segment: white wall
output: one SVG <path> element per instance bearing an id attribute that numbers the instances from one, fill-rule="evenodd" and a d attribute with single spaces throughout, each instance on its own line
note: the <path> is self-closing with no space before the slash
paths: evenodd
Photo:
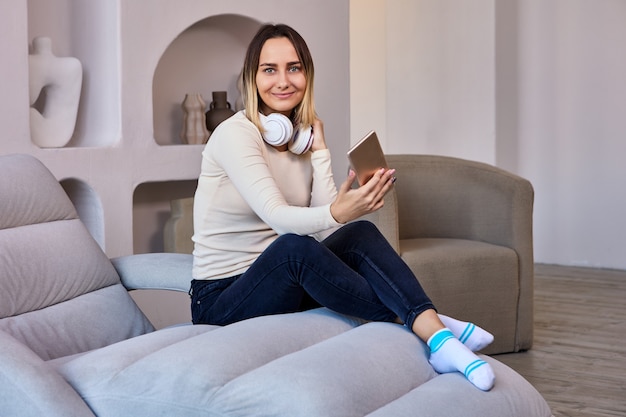
<path id="1" fill-rule="evenodd" d="M 28 67 L 28 54 L 22 52 L 28 47 L 27 38 L 27 25 L 26 21 L 27 11 L 26 2 L 15 0 L 0 0 L 0 51 L 3 63 L 0 67 L 0 125 L 2 129 L 2 136 L 0 140 L 0 147 L 12 147 L 19 143 L 30 141 L 29 120 L 29 104 L 28 90 L 29 82 L 28 73 L 23 70 Z M 14 39 L 14 42 L 4 42 L 5 39 Z"/>
<path id="2" fill-rule="evenodd" d="M 387 93 L 386 95 L 387 84 L 386 39 L 387 34 L 386 13 L 386 2 L 382 0 L 350 0 L 350 94 L 351 110 L 350 114 L 351 136 L 351 144 L 356 143 L 364 135 L 371 130 L 376 130 L 382 145 L 386 149 Z"/>
<path id="3" fill-rule="evenodd" d="M 471 2 L 442 0 L 419 1 L 411 0 L 352 0 L 351 5 L 351 78 L 352 131 L 354 137 L 371 128 L 377 130 L 387 153 L 414 153 L 453 154 L 492 163 L 495 159 L 494 69 L 493 0 L 475 0 Z"/>
<path id="4" fill-rule="evenodd" d="M 495 164 L 530 179 L 535 188 L 535 258 L 537 262 L 626 269 L 626 222 L 621 214 L 626 212 L 626 167 L 621 162 L 626 152 L 626 3 L 622 0 L 475 0 L 351 0 L 351 129 L 353 138 L 372 127 L 379 131 L 385 150 L 390 153 L 431 153 L 462 157 Z"/>
<path id="5" fill-rule="evenodd" d="M 626 3 L 622 0 L 562 0 L 546 2 L 541 0 L 519 1 L 520 49 L 519 96 L 519 172 L 534 182 L 537 194 L 535 222 L 536 250 L 538 260 L 560 264 L 584 265 L 626 269 L 626 165 L 624 161 L 626 152 Z"/>

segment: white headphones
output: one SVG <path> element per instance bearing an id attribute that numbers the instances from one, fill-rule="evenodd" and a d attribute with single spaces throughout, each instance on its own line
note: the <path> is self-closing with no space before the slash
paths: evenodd
<path id="1" fill-rule="evenodd" d="M 288 144 L 288 149 L 295 154 L 302 154 L 309 150 L 313 141 L 313 132 L 311 127 L 305 128 L 294 128 L 293 124 L 289 118 L 282 114 L 278 113 L 272 113 L 266 116 L 260 113 L 260 117 L 264 130 L 263 138 L 269 145 L 278 146 Z"/>

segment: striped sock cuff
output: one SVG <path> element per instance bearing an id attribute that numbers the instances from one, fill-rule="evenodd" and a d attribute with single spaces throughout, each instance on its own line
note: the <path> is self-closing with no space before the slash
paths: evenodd
<path id="1" fill-rule="evenodd" d="M 427 346 L 428 345 L 432 353 L 433 353 L 440 349 L 444 344 L 448 340 L 455 337 L 450 330 L 445 328 L 438 331 L 431 336 L 427 342 Z"/>

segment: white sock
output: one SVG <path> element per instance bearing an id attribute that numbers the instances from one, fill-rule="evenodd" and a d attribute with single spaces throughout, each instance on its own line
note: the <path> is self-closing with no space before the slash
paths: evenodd
<path id="1" fill-rule="evenodd" d="M 450 330 L 446 328 L 438 331 L 430 337 L 427 343 L 431 351 L 429 361 L 435 370 L 439 373 L 461 372 L 470 382 L 478 388 L 484 391 L 490 390 L 494 386 L 495 376 L 491 367 L 487 362 L 483 361 L 457 339 L 454 336 Z"/>
<path id="2" fill-rule="evenodd" d="M 440 314 L 438 314 L 439 318 L 446 327 L 451 330 L 454 335 L 458 339 L 473 352 L 480 351 L 493 342 L 494 336 L 487 331 L 471 323 L 458 320 L 451 317 Z"/>

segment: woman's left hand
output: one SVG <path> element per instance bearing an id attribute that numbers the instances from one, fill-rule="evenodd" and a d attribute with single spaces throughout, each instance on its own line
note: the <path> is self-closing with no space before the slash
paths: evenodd
<path id="1" fill-rule="evenodd" d="M 310 149 L 313 152 L 320 150 L 327 149 L 327 146 L 325 142 L 323 122 L 320 119 L 316 119 L 312 126 L 313 130 L 313 141 L 312 145 Z"/>

